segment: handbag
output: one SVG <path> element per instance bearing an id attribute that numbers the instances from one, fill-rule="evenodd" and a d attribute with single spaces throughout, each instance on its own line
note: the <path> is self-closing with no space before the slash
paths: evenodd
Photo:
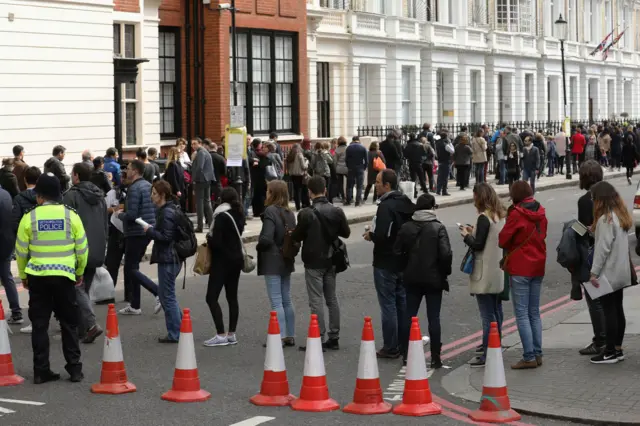
<path id="1" fill-rule="evenodd" d="M 197 247 L 193 269 L 194 274 L 201 275 L 209 275 L 211 267 L 211 256 L 212 256 L 210 248 L 208 246 L 207 242 L 205 242 Z"/>
<path id="2" fill-rule="evenodd" d="M 373 164 L 373 169 L 378 172 L 386 169 L 386 167 L 384 163 L 380 157 L 377 157 L 373 159 L 372 166 Z"/>
<path id="3" fill-rule="evenodd" d="M 270 164 L 266 166 L 265 171 L 265 180 L 270 181 L 278 179 L 278 174 L 273 164 Z"/>
<path id="4" fill-rule="evenodd" d="M 502 270 L 506 270 L 508 260 L 512 254 L 522 248 L 531 238 L 538 228 L 534 227 L 534 229 L 528 237 L 512 251 L 504 255 L 502 259 L 500 260 L 499 265 Z"/>
<path id="5" fill-rule="evenodd" d="M 464 273 L 469 275 L 473 273 L 474 260 L 475 258 L 474 253 L 471 247 L 469 247 L 461 263 L 460 270 Z"/>
<path id="6" fill-rule="evenodd" d="M 321 229 L 325 240 L 333 250 L 333 253 L 331 259 L 332 264 L 335 268 L 336 273 L 344 272 L 350 265 L 346 246 L 343 241 L 339 238 L 332 239 L 329 233 L 326 220 L 315 207 L 312 207 L 314 213 L 319 220 Z"/>
<path id="7" fill-rule="evenodd" d="M 243 263 L 242 272 L 247 273 L 251 273 L 256 267 L 256 263 L 253 257 L 247 253 L 242 238 L 235 221 L 229 213 L 225 211 L 224 213 L 230 218 L 233 224 L 239 239 L 243 256 Z"/>

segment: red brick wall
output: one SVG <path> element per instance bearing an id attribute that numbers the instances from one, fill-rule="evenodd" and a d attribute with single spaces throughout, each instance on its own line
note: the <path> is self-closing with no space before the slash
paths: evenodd
<path id="1" fill-rule="evenodd" d="M 140 9 L 139 0 L 115 0 L 115 5 L 113 10 L 123 12 L 140 13 Z"/>
<path id="2" fill-rule="evenodd" d="M 229 48 L 231 13 L 217 11 L 217 0 L 212 0 L 210 8 L 204 7 L 205 43 L 204 49 L 205 53 L 204 61 L 205 79 L 204 97 L 206 98 L 205 111 L 204 135 L 216 141 L 223 135 L 224 127 L 229 122 L 230 89 Z M 308 134 L 308 90 L 306 32 L 306 2 L 302 0 L 236 0 L 238 28 L 257 28 L 293 32 L 297 32 L 299 49 L 298 53 L 299 115 L 300 131 L 304 134 Z M 184 0 L 164 0 L 160 10 L 160 25 L 183 25 L 185 21 L 184 16 Z M 191 123 L 187 123 L 186 112 L 187 99 L 186 82 L 187 66 L 185 56 L 185 31 L 183 26 L 181 51 L 182 57 L 182 85 L 183 135 L 187 136 L 187 125 L 192 129 L 191 135 L 195 135 L 194 127 L 195 123 L 194 112 L 195 102 L 191 101 L 192 109 Z M 176 9 L 181 9 L 179 18 Z M 193 70 L 193 61 L 189 69 Z"/>

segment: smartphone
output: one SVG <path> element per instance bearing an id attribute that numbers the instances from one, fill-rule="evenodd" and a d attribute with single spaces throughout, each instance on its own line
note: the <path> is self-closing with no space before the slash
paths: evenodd
<path id="1" fill-rule="evenodd" d="M 462 224 L 460 223 L 456 223 L 456 224 L 458 228 L 462 228 Z"/>

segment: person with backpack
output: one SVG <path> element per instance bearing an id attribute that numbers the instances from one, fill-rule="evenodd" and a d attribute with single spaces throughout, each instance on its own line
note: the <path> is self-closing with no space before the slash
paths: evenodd
<path id="1" fill-rule="evenodd" d="M 378 173 L 386 168 L 386 162 L 383 153 L 379 150 L 379 146 L 378 142 L 371 142 L 369 146 L 368 156 L 367 179 L 367 184 L 364 195 L 363 202 L 367 201 L 370 192 L 375 183 L 376 177 Z M 373 193 L 373 202 L 375 205 L 378 196 L 374 187 Z"/>
<path id="2" fill-rule="evenodd" d="M 633 184 L 631 180 L 637 159 L 638 159 L 638 153 L 636 147 L 630 134 L 625 136 L 621 152 L 621 160 L 622 164 L 626 169 L 626 177 L 629 185 Z"/>
<path id="3" fill-rule="evenodd" d="M 290 236 L 293 240 L 302 243 L 302 259 L 305 269 L 305 279 L 311 313 L 317 315 L 324 349 L 339 350 L 340 321 L 340 310 L 336 293 L 336 265 L 333 258 L 335 251 L 335 242 L 339 237 L 348 238 L 351 232 L 343 210 L 331 204 L 326 195 L 326 184 L 323 178 L 319 176 L 314 176 L 308 181 L 309 194 L 312 201 L 312 206 L 304 209 L 298 214 L 298 223 Z M 326 303 L 329 314 L 329 330 L 326 329 L 324 309 Z M 299 350 L 306 350 L 306 346 L 300 346 Z"/>
<path id="4" fill-rule="evenodd" d="M 211 347 L 233 345 L 237 344 L 236 330 L 239 317 L 238 288 L 240 276 L 244 261 L 244 252 L 241 237 L 244 230 L 244 209 L 237 191 L 231 187 L 225 187 L 220 194 L 220 203 L 214 212 L 212 224 L 207 237 L 207 241 L 211 254 L 211 266 L 206 296 L 206 302 L 210 310 L 218 334 L 204 342 L 204 346 Z M 229 325 L 228 332 L 226 332 L 221 308 L 218 300 L 223 287 L 225 290 L 225 294 L 229 308 Z"/>
<path id="5" fill-rule="evenodd" d="M 410 199 L 398 190 L 398 177 L 393 169 L 386 169 L 378 174 L 376 181 L 376 190 L 380 198 L 377 211 L 371 228 L 366 230 L 363 236 L 365 240 L 373 242 L 373 275 L 378 301 L 380 305 L 383 337 L 383 346 L 376 354 L 381 358 L 397 358 L 401 355 L 400 346 L 400 337 L 405 328 L 406 314 L 406 294 L 402 279 L 402 265 L 401 258 L 393 254 L 393 249 L 397 234 L 404 223 L 410 220 L 414 212 L 414 205 Z"/>
<path id="6" fill-rule="evenodd" d="M 557 152 L 556 145 L 555 141 L 551 135 L 547 135 L 547 153 L 548 175 L 550 177 L 554 176 L 555 168 L 557 160 Z"/>
<path id="7" fill-rule="evenodd" d="M 426 180 L 424 171 L 422 167 L 423 158 L 427 152 L 414 133 L 409 135 L 409 140 L 404 148 L 403 153 L 404 157 L 407 161 L 409 167 L 410 181 L 414 182 L 418 181 L 420 188 L 423 193 L 428 193 L 429 191 L 426 185 Z M 414 190 L 414 199 L 417 195 L 417 183 Z"/>
<path id="8" fill-rule="evenodd" d="M 289 194 L 287 184 L 283 181 L 277 180 L 268 183 L 267 190 L 266 208 L 262 218 L 262 227 L 256 248 L 258 256 L 257 261 L 257 272 L 259 276 L 264 276 L 266 287 L 272 310 L 277 312 L 283 346 L 295 347 L 295 312 L 291 297 L 291 275 L 294 271 L 296 250 L 290 250 L 291 233 L 296 225 L 295 214 L 289 209 Z"/>
<path id="9" fill-rule="evenodd" d="M 422 194 L 416 202 L 416 210 L 412 216 L 411 221 L 404 223 L 398 233 L 393 249 L 394 255 L 405 260 L 403 267 L 403 279 L 407 294 L 407 317 L 401 343 L 404 364 L 407 358 L 411 318 L 418 315 L 419 310 L 423 297 L 426 303 L 431 353 L 431 369 L 442 368 L 441 355 L 441 333 L 440 316 L 443 292 L 449 290 L 448 278 L 451 274 L 453 257 L 448 234 L 445 226 L 437 219 L 435 197 L 430 194 Z"/>
<path id="10" fill-rule="evenodd" d="M 317 142 L 315 145 L 315 151 L 312 156 L 310 164 L 314 176 L 320 176 L 324 178 L 326 182 L 326 187 L 329 187 L 331 172 L 330 165 L 333 161 L 333 157 L 331 155 L 328 151 L 324 149 L 323 142 Z"/>
<path id="11" fill-rule="evenodd" d="M 435 191 L 435 183 L 433 174 L 435 155 L 435 151 L 432 145 L 426 137 L 421 137 L 420 142 L 424 148 L 424 153 L 422 159 L 422 168 L 424 172 L 426 172 L 429 184 L 429 190 L 433 192 Z"/>
<path id="12" fill-rule="evenodd" d="M 172 192 L 171 184 L 164 180 L 158 180 L 153 185 L 151 196 L 152 201 L 156 206 L 156 222 L 154 226 L 149 225 L 144 227 L 147 237 L 154 241 L 151 255 L 150 264 L 157 264 L 158 278 L 157 290 L 160 306 L 156 307 L 155 314 L 164 309 L 167 335 L 158 338 L 158 343 L 178 343 L 182 317 L 180 308 L 176 297 L 175 288 L 176 277 L 180 274 L 181 262 L 174 247 L 174 241 L 177 237 L 179 207 L 175 203 L 176 199 Z M 147 277 L 141 274 L 140 279 L 147 281 L 146 286 L 152 287 L 156 285 Z"/>

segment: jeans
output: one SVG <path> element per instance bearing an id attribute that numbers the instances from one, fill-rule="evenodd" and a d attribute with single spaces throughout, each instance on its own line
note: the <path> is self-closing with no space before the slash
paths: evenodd
<path id="1" fill-rule="evenodd" d="M 442 344 L 441 335 L 441 327 L 440 316 L 443 291 L 425 291 L 421 288 L 410 287 L 406 289 L 406 309 L 407 313 L 401 338 L 403 359 L 406 359 L 407 355 L 411 322 L 411 318 L 418 316 L 420 306 L 423 296 L 426 301 L 426 311 L 428 323 L 428 330 L 430 338 L 430 345 L 432 358 L 440 356 Z"/>
<path id="2" fill-rule="evenodd" d="M 486 359 L 488 345 L 488 341 L 491 325 L 492 322 L 496 322 L 498 327 L 499 334 L 502 335 L 502 324 L 504 318 L 501 299 L 499 294 L 477 294 L 476 298 L 482 322 L 483 334 L 483 341 L 482 341 L 484 350 L 482 359 Z"/>
<path id="3" fill-rule="evenodd" d="M 295 312 L 294 307 L 291 301 L 291 275 L 284 276 L 276 275 L 265 275 L 265 281 L 272 311 L 276 311 L 280 328 L 281 337 L 295 337 Z"/>
<path id="4" fill-rule="evenodd" d="M 305 269 L 305 278 L 311 314 L 317 314 L 321 337 L 323 340 L 326 332 L 324 317 L 323 297 L 328 308 L 329 314 L 329 324 L 328 339 L 338 339 L 340 328 L 340 311 L 336 294 L 336 276 L 335 267 L 327 269 Z"/>
<path id="5" fill-rule="evenodd" d="M 513 303 L 517 326 L 523 348 L 523 361 L 534 361 L 536 356 L 542 356 L 542 324 L 540 314 L 540 300 L 541 288 L 543 277 L 533 277 L 511 276 L 510 280 Z"/>
<path id="6" fill-rule="evenodd" d="M 181 267 L 181 263 L 162 263 L 158 265 L 158 295 L 164 312 L 168 338 L 174 340 L 179 340 L 182 315 L 176 296 L 175 287 L 176 277 L 180 274 Z"/>
<path id="7" fill-rule="evenodd" d="M 502 160 L 499 160 L 498 169 L 499 167 L 499 184 L 505 185 L 506 181 L 506 162 L 503 158 Z"/>
<path id="8" fill-rule="evenodd" d="M 210 182 L 196 182 L 195 184 L 196 209 L 197 215 L 197 229 L 202 230 L 203 228 L 203 217 L 206 218 L 206 222 L 211 226 L 213 213 L 211 202 L 211 197 Z"/>
<path id="9" fill-rule="evenodd" d="M 18 293 L 16 287 L 14 279 L 11 272 L 11 257 L 10 257 L 4 261 L 0 263 L 0 281 L 2 285 L 5 289 L 6 294 L 12 314 L 12 316 L 22 316 L 19 300 Z"/>
<path id="10" fill-rule="evenodd" d="M 535 186 L 536 174 L 535 170 L 529 170 L 525 169 L 523 169 L 523 179 L 524 181 L 528 181 L 530 185 L 533 192 L 535 193 Z"/>
<path id="11" fill-rule="evenodd" d="M 600 297 L 599 300 L 600 300 L 604 311 L 606 331 L 606 352 L 611 353 L 615 351 L 615 349 L 621 347 L 623 342 L 626 326 L 626 320 L 623 305 L 623 289 L 621 289 Z"/>
<path id="12" fill-rule="evenodd" d="M 407 307 L 406 293 L 402 281 L 401 276 L 389 270 L 374 267 L 374 282 L 381 311 L 381 317 L 383 337 L 383 349 L 390 352 L 397 352 L 400 348 L 400 336 L 405 331 L 405 326 Z"/>
<path id="13" fill-rule="evenodd" d="M 593 300 L 586 291 L 584 293 L 594 333 L 593 342 L 596 346 L 601 347 L 606 344 L 606 334 L 605 315 L 600 298 Z"/>
<path id="14" fill-rule="evenodd" d="M 548 175 L 553 177 L 554 173 L 555 159 L 552 157 L 548 157 L 548 162 L 547 160 L 548 166 Z"/>
<path id="15" fill-rule="evenodd" d="M 475 173 L 475 183 L 477 184 L 482 183 L 484 182 L 485 170 L 485 165 L 488 163 L 474 163 Z"/>
<path id="16" fill-rule="evenodd" d="M 86 267 L 82 286 L 75 286 L 77 304 L 78 306 L 78 318 L 79 334 L 82 335 L 96 325 L 96 319 L 89 296 L 89 292 L 91 284 L 95 275 L 96 268 Z"/>
<path id="17" fill-rule="evenodd" d="M 436 192 L 439 194 L 443 194 L 447 193 L 447 188 L 449 175 L 449 171 L 450 165 L 445 162 L 439 164 L 437 172 L 437 185 Z"/>
<path id="18" fill-rule="evenodd" d="M 146 236 L 134 236 L 132 237 L 127 237 L 125 241 L 125 258 L 124 271 L 125 279 L 130 279 L 131 292 L 130 299 L 132 308 L 136 309 L 140 309 L 141 285 L 150 292 L 156 297 L 158 294 L 158 288 L 156 284 L 139 271 L 139 265 L 146 251 L 146 249 L 150 241 Z"/>
<path id="19" fill-rule="evenodd" d="M 347 190 L 346 199 L 347 203 L 351 203 L 353 197 L 353 193 L 354 185 L 356 185 L 356 203 L 360 203 L 362 200 L 362 193 L 364 182 L 364 170 L 358 169 L 349 169 L 347 177 Z"/>

